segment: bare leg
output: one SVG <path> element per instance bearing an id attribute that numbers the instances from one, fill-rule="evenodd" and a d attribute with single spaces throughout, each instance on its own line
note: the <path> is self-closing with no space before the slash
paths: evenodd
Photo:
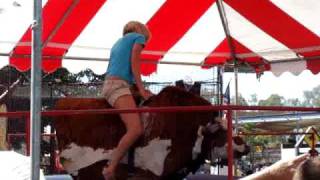
<path id="1" fill-rule="evenodd" d="M 142 122 L 141 124 L 140 118 L 138 113 L 122 113 L 124 114 L 120 114 L 121 118 L 125 125 L 127 131 L 125 135 L 122 137 L 118 145 L 114 151 L 112 155 L 112 159 L 111 162 L 107 168 L 104 168 L 103 173 L 107 180 L 108 176 L 113 176 L 113 174 L 119 162 L 132 144 L 142 135 L 143 131 Z M 125 95 L 120 97 L 115 101 L 114 107 L 118 109 L 123 108 L 133 108 L 137 107 L 132 96 L 130 95 Z"/>

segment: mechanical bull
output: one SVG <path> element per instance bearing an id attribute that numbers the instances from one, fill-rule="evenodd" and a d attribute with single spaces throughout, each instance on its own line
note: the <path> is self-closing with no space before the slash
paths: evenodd
<path id="1" fill-rule="evenodd" d="M 133 166 L 128 166 L 128 156 L 123 158 L 122 163 L 119 167 L 116 173 L 117 179 L 181 179 L 189 173 L 196 171 L 205 159 L 222 157 L 226 157 L 226 151 L 227 132 L 222 123 L 216 120 L 219 112 L 180 112 L 174 113 L 142 113 L 141 116 L 144 126 L 144 135 L 138 140 L 134 146 Z M 56 130 L 59 151 L 62 164 L 67 172 L 81 180 L 94 179 L 94 180 L 103 179 L 102 173 L 102 169 L 112 157 L 112 150 L 116 147 L 118 142 L 125 132 L 125 128 L 118 114 L 100 114 L 96 115 L 84 115 L 62 116 L 56 118 L 54 122 Z M 176 87 L 171 86 L 165 88 L 157 95 L 145 102 L 143 106 L 151 107 L 172 106 L 194 106 L 211 105 L 208 101 L 199 96 Z M 56 105 L 56 109 L 64 110 L 79 109 L 98 109 L 111 108 L 104 99 L 84 99 L 66 98 L 58 101 Z M 235 137 L 233 145 L 235 157 L 241 157 L 241 155 L 248 153 L 248 146 L 245 145 L 241 138 Z M 134 174 L 129 174 L 127 170 L 134 166 Z"/>

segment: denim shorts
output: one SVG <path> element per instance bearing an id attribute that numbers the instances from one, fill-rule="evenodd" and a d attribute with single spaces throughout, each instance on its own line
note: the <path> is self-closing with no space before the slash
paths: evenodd
<path id="1" fill-rule="evenodd" d="M 114 106 L 115 101 L 120 97 L 126 95 L 132 95 L 131 91 L 130 90 L 130 85 L 125 81 L 120 79 L 113 80 L 115 79 L 109 79 L 107 77 L 104 83 L 102 93 L 103 95 L 111 106 Z"/>

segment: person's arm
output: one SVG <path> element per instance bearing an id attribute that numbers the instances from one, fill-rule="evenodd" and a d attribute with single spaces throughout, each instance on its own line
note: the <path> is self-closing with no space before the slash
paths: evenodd
<path id="1" fill-rule="evenodd" d="M 135 43 L 132 50 L 131 61 L 131 67 L 137 88 L 138 88 L 139 92 L 144 99 L 150 98 L 149 97 L 152 95 L 149 91 L 145 90 L 143 83 L 141 79 L 140 61 L 140 56 L 143 49 L 143 45 L 141 44 Z"/>
<path id="2" fill-rule="evenodd" d="M 304 154 L 289 160 L 281 160 L 270 166 L 260 171 L 246 177 L 239 179 L 242 180 L 274 180 L 272 179 L 279 180 L 292 180 L 294 173 L 296 169 L 299 165 L 301 163 L 307 159 L 309 155 L 308 154 Z"/>
<path id="3" fill-rule="evenodd" d="M 269 167 L 266 168 L 260 171 L 250 175 L 246 177 L 239 179 L 242 180 L 269 180 L 274 179 L 271 172 L 270 171 Z"/>

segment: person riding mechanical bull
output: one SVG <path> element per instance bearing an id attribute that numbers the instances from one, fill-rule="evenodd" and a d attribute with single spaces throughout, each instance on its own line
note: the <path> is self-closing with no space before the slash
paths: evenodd
<path id="1" fill-rule="evenodd" d="M 150 37 L 150 32 L 146 26 L 139 22 L 131 21 L 124 26 L 123 33 L 123 37 L 118 40 L 113 46 L 111 50 L 110 61 L 107 70 L 105 83 L 103 89 L 103 93 L 110 105 L 117 109 L 126 108 L 137 108 L 133 97 L 130 91 L 130 85 L 135 83 L 142 97 L 146 100 L 152 95 L 149 91 L 145 89 L 141 79 L 140 64 L 140 56 L 144 46 Z M 120 140 L 118 145 L 113 153 L 112 159 L 108 165 L 104 168 L 103 173 L 106 179 L 113 176 L 115 170 L 120 161 L 129 148 L 143 133 L 143 129 L 139 114 L 135 113 L 124 113 L 119 115 L 124 123 L 126 128 L 126 132 Z"/>
<path id="2" fill-rule="evenodd" d="M 158 179 L 166 179 L 176 177 L 179 171 L 195 171 L 205 159 L 210 156 L 213 158 L 226 157 L 226 145 L 227 131 L 219 121 L 217 112 L 192 112 L 187 113 L 141 113 L 121 113 L 120 116 L 115 114 L 97 115 L 66 116 L 58 117 L 54 124 L 56 128 L 58 144 L 63 165 L 67 171 L 81 179 L 115 179 L 127 179 L 128 175 L 128 168 L 121 168 L 127 163 L 121 163 L 130 148 L 134 149 L 132 161 L 136 169 L 136 173 L 146 177 Z M 135 98 L 130 89 L 134 83 L 141 97 L 145 100 L 144 105 L 149 107 L 172 106 L 192 106 L 211 105 L 211 103 L 199 96 L 177 87 L 166 87 L 156 96 L 144 88 L 141 78 L 140 67 L 140 56 L 143 48 L 150 38 L 150 32 L 144 24 L 132 20 L 124 26 L 123 37 L 118 40 L 111 49 L 110 59 L 102 92 L 106 99 L 78 99 L 66 98 L 58 101 L 55 109 L 93 109 L 114 108 L 118 109 L 125 108 L 136 108 Z M 248 152 L 248 148 L 240 137 L 235 137 L 233 145 L 236 158 Z"/>

